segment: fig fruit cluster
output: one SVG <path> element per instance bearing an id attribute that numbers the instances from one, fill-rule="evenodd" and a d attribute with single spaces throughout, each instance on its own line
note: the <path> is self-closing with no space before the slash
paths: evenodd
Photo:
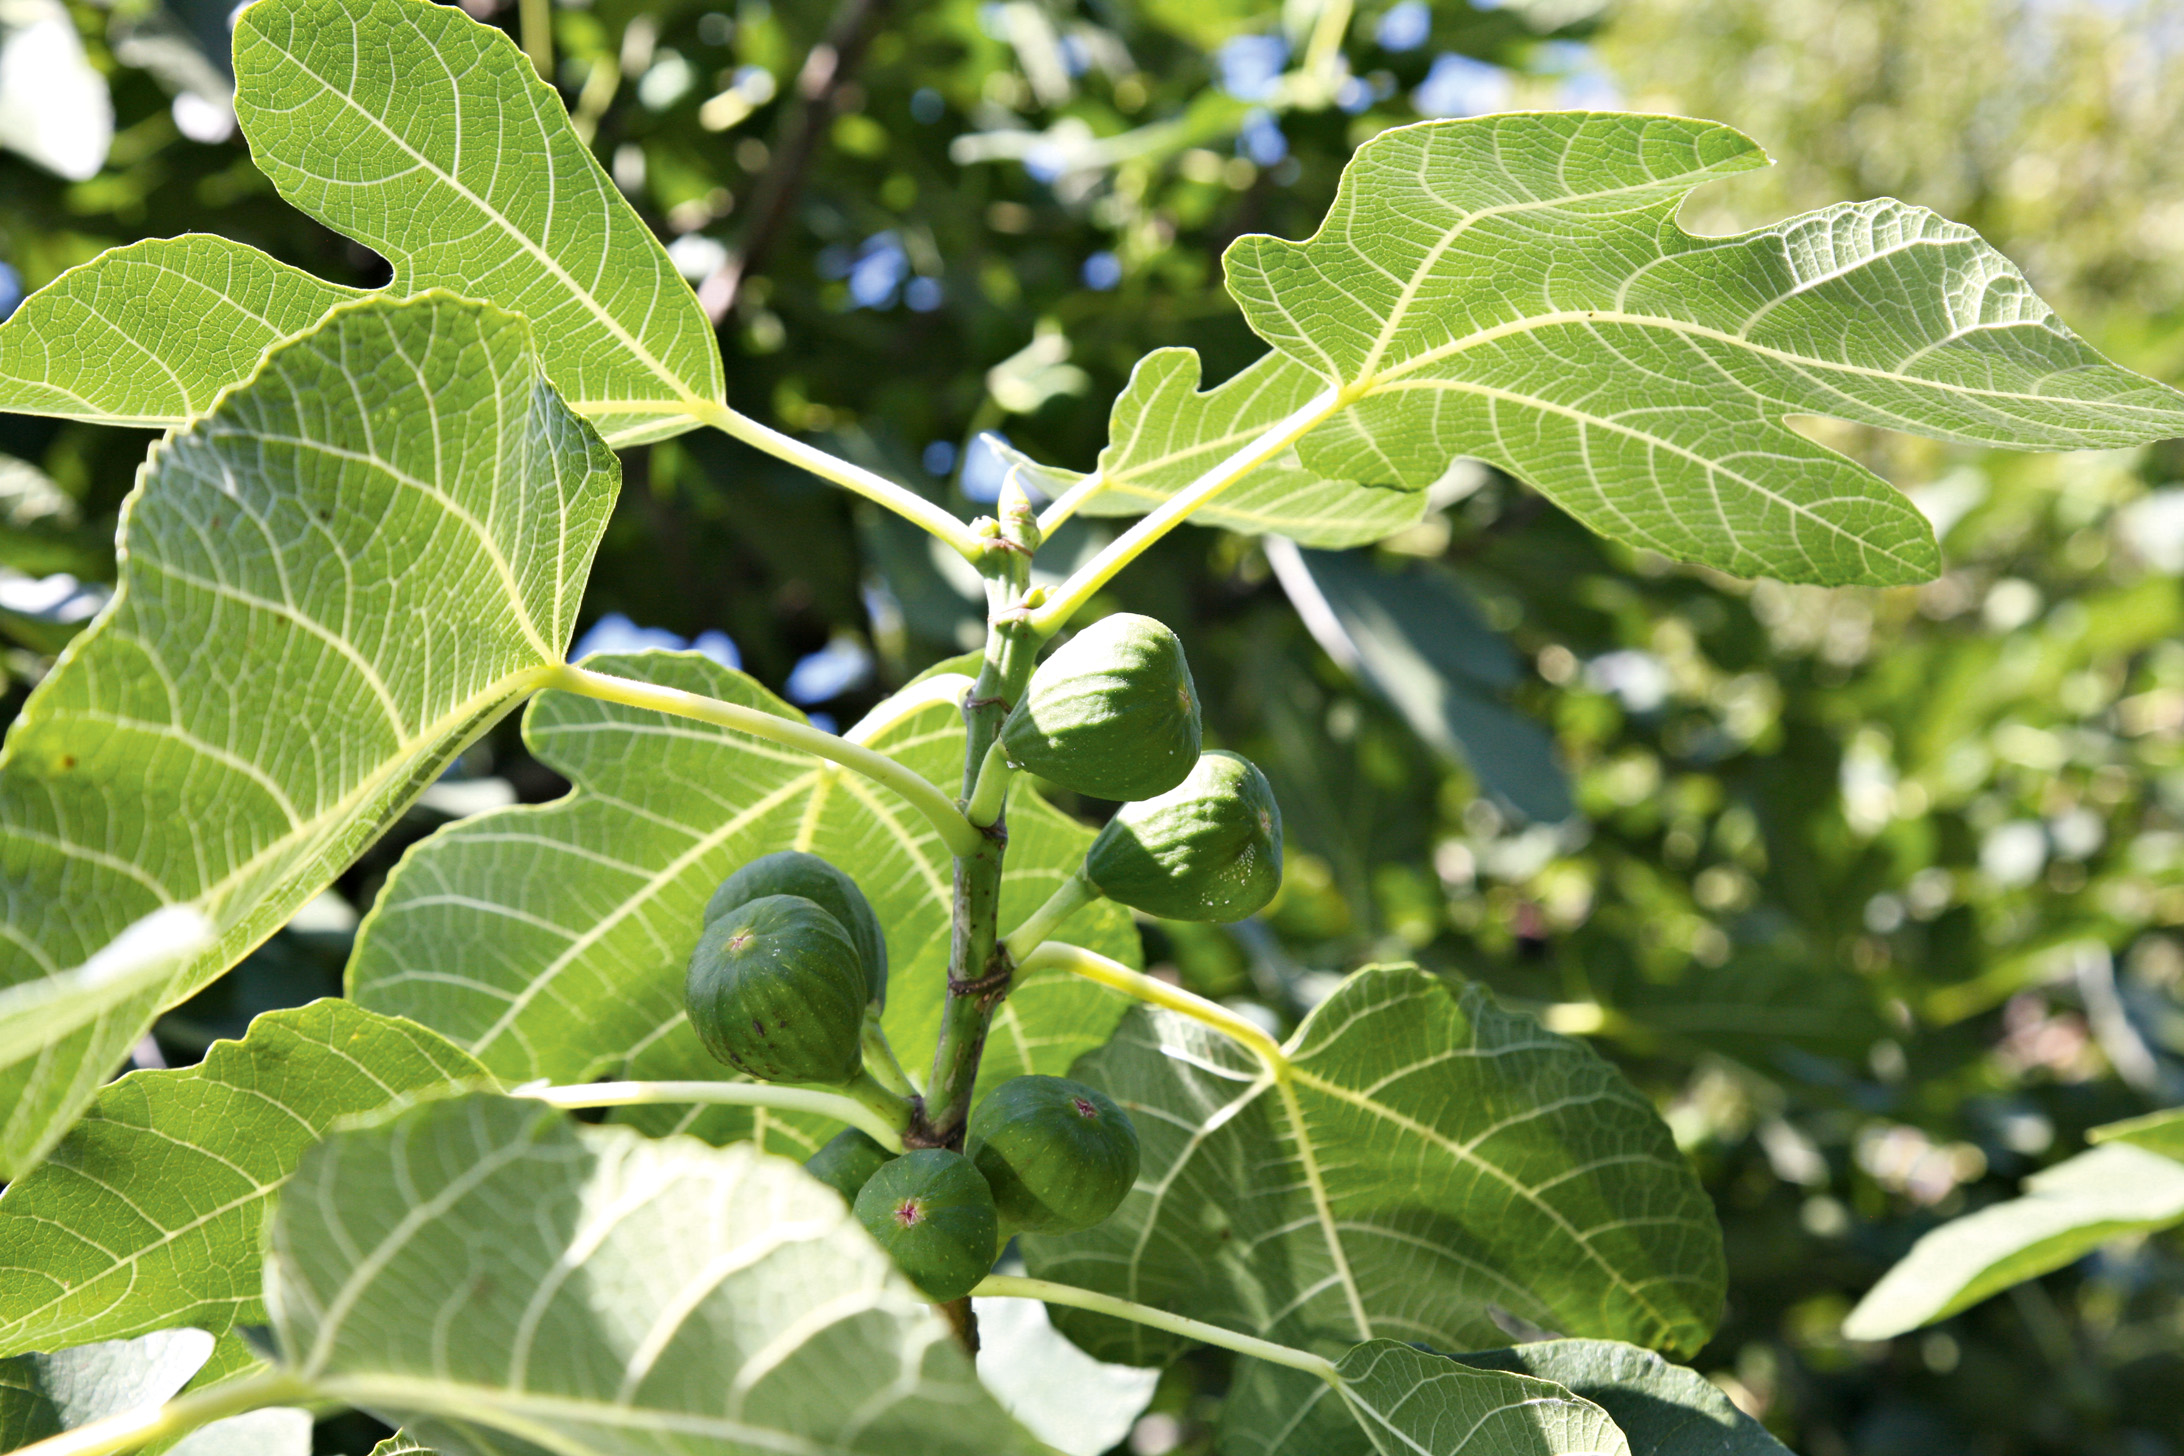
<path id="1" fill-rule="evenodd" d="M 1124 802 L 1088 853 L 1082 874 L 1094 891 L 1127 906 L 1163 918 L 1202 921 L 1239 921 L 1268 905 L 1281 881 L 1281 822 L 1272 790 L 1258 768 L 1234 753 L 1203 750 L 1198 697 L 1178 637 L 1162 623 L 1147 617 L 1119 612 L 1084 629 L 1041 664 L 1000 730 L 1001 749 L 1011 765 L 1081 794 Z"/>
<path id="2" fill-rule="evenodd" d="M 1002 1245 L 1017 1232 L 1064 1233 L 1091 1228 L 1110 1216 L 1134 1186 L 1139 1166 L 1138 1135 L 1127 1114 L 1104 1093 L 1083 1083 L 1038 1074 L 1010 1078 L 973 1109 L 964 1152 L 941 1148 L 916 1149 L 894 1158 L 864 1133 L 852 1129 L 835 1137 L 806 1163 L 808 1169 L 851 1202 L 856 1217 L 919 1289 L 936 1302 L 963 1298 L 990 1271 Z"/>

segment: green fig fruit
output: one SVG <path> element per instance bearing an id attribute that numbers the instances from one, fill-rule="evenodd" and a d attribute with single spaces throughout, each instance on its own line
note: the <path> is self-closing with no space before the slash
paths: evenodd
<path id="1" fill-rule="evenodd" d="M 851 1127 L 838 1134 L 821 1147 L 804 1165 L 813 1176 L 834 1189 L 853 1204 L 864 1185 L 879 1169 L 896 1156 L 863 1131 Z"/>
<path id="2" fill-rule="evenodd" d="M 1045 1075 L 1024 1075 L 1010 1079 L 983 1098 L 969 1117 L 965 1152 L 989 1184 L 999 1215 L 1007 1227 L 1035 1232 L 1064 1233 L 1088 1229 L 1107 1219 L 1134 1185 L 1140 1157 L 1137 1133 L 1127 1114 L 1103 1092 L 1082 1083 Z"/>
<path id="3" fill-rule="evenodd" d="M 1181 784 L 1201 754 L 1200 706 L 1179 639 L 1166 625 L 1148 617 L 1120 612 L 1102 619 L 1077 634 L 1036 669 L 1025 695 L 1004 720 L 999 739 L 1009 763 L 1081 794 L 1122 801 L 1148 799 Z"/>
<path id="4" fill-rule="evenodd" d="M 833 916 L 806 897 L 774 894 L 756 899 L 722 915 L 705 929 L 688 963 L 685 1007 L 702 1043 L 713 1056 L 756 1079 L 843 1085 L 862 1071 L 862 1036 L 867 983 L 865 969 L 850 938 Z"/>
<path id="5" fill-rule="evenodd" d="M 1099 834 L 1086 856 L 1083 873 L 1093 886 L 1113 900 L 1157 917 L 1192 921 L 1236 921 L 1253 914 L 1270 902 L 1280 885 L 1282 840 L 1279 810 L 1267 780 L 1253 764 L 1232 752 L 1208 751 L 1181 784 L 1157 798 L 1125 805 Z"/>
<path id="6" fill-rule="evenodd" d="M 838 920 L 858 952 L 867 976 L 870 1001 L 884 1005 L 888 971 L 887 948 L 880 921 L 853 878 L 818 856 L 796 851 L 780 851 L 749 862 L 726 878 L 710 897 L 703 914 L 706 925 L 748 902 L 770 895 L 799 895 L 814 902 Z"/>
<path id="7" fill-rule="evenodd" d="M 933 1301 L 944 1302 L 963 1297 L 990 1272 L 998 1251 L 998 1222 L 993 1196 L 982 1176 L 966 1157 L 949 1149 L 914 1150 L 885 1164 L 865 1184 L 855 1200 L 855 1215 L 910 1279 Z"/>

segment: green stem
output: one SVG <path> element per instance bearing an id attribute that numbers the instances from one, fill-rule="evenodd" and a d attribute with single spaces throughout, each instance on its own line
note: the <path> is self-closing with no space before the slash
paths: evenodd
<path id="1" fill-rule="evenodd" d="M 184 1395 L 159 1406 L 123 1412 L 55 1435 L 20 1449 L 14 1456 L 106 1456 L 183 1434 L 214 1421 L 264 1407 L 309 1401 L 314 1393 L 308 1385 L 290 1374 L 276 1371 Z"/>
<path id="2" fill-rule="evenodd" d="M 1086 948 L 1048 940 L 1025 958 L 1018 967 L 1021 973 L 1057 968 L 1160 1007 L 1191 1017 L 1245 1045 L 1278 1077 L 1290 1066 L 1287 1053 L 1271 1035 L 1243 1016 L 1197 994 L 1139 972 Z"/>
<path id="3" fill-rule="evenodd" d="M 1102 474 L 1096 471 L 1079 481 L 1051 503 L 1039 518 L 1039 526 L 1043 536 L 1048 536 L 1064 522 L 1071 518 L 1088 502 L 1104 491 L 1108 483 Z"/>
<path id="4" fill-rule="evenodd" d="M 899 514 L 940 539 L 975 563 L 981 559 L 986 547 L 954 514 L 898 483 L 764 425 L 723 404 L 693 398 L 680 408 L 697 419 L 755 448 L 789 462 Z"/>
<path id="5" fill-rule="evenodd" d="M 1299 70 L 1311 78 L 1324 78 L 1333 66 L 1349 28 L 1353 12 L 1353 0 L 1325 0 L 1309 38 Z"/>
<path id="6" fill-rule="evenodd" d="M 921 1094 L 903 1069 L 884 1031 L 879 1006 L 867 1004 L 861 1036 L 866 1070 L 886 1089 L 905 1100 L 919 1098 Z"/>
<path id="7" fill-rule="evenodd" d="M 519 0 L 519 25 L 522 41 L 522 48 L 535 67 L 540 78 L 552 86 L 554 79 L 554 47 L 552 29 L 552 0 Z"/>
<path id="8" fill-rule="evenodd" d="M 1016 1276 L 990 1275 L 973 1288 L 971 1298 L 1025 1298 L 1117 1317 L 1312 1374 L 1338 1388 L 1342 1382 L 1337 1366 L 1321 1356 L 1116 1297 L 1050 1281 Z"/>
<path id="9" fill-rule="evenodd" d="M 1011 959 L 1021 966 L 1055 930 L 1073 914 L 1099 897 L 1099 892 L 1080 872 L 1067 878 L 1050 898 L 1007 935 L 1004 942 Z"/>
<path id="10" fill-rule="evenodd" d="M 999 819 L 1005 807 L 1008 789 L 1015 770 L 1007 763 L 1002 742 L 996 737 L 981 762 L 964 811 L 967 818 L 975 827 L 986 828 Z"/>
<path id="11" fill-rule="evenodd" d="M 844 1087 L 846 1094 L 863 1106 L 899 1136 L 914 1121 L 915 1107 L 909 1099 L 892 1091 L 868 1067 L 860 1070 L 859 1075 Z"/>
<path id="12" fill-rule="evenodd" d="M 774 1110 L 808 1112 L 857 1126 L 894 1152 L 903 1147 L 899 1128 L 855 1096 L 817 1088 L 748 1082 L 684 1081 L 639 1082 L 625 1081 L 562 1086 L 520 1086 L 508 1093 L 565 1109 L 689 1103 L 764 1107 Z"/>
<path id="13" fill-rule="evenodd" d="M 591 698 L 702 721 L 781 744 L 848 767 L 897 792 L 929 821 L 955 855 L 969 853 L 986 840 L 945 793 L 916 772 L 862 745 L 778 715 L 680 690 L 594 672 L 566 663 L 550 669 L 542 685 Z"/>
<path id="14" fill-rule="evenodd" d="M 1042 640 L 1061 628 L 1089 598 L 1126 565 L 1213 498 L 1295 444 L 1305 434 L 1351 401 L 1349 391 L 1327 390 L 1272 426 L 1146 515 L 1067 578 L 1031 616 L 1033 628 Z"/>
<path id="15" fill-rule="evenodd" d="M 948 986 L 918 1140 L 925 1145 L 959 1146 L 992 1011 L 1007 992 L 1013 969 L 998 944 L 998 912 L 1007 833 L 1005 811 L 986 828 L 973 852 L 957 854 Z M 967 801 L 976 795 L 978 774 L 1012 705 L 1021 698 L 1035 664 L 1040 641 L 1028 625 L 1022 601 L 1029 584 L 1030 560 L 1040 541 L 1036 519 L 1020 489 L 1012 484 L 1004 489 L 1000 523 L 979 562 L 988 590 L 988 637 L 980 673 L 963 701 L 966 738 L 963 792 Z"/>

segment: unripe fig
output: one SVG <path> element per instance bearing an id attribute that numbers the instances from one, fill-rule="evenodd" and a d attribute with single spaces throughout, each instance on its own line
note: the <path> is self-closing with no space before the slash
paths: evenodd
<path id="1" fill-rule="evenodd" d="M 1208 751 L 1180 785 L 1154 799 L 1125 805 L 1100 833 L 1086 855 L 1083 872 L 1092 885 L 1113 900 L 1157 917 L 1194 921 L 1236 921 L 1251 915 L 1271 901 L 1281 882 L 1281 827 L 1279 810 L 1267 780 L 1253 764 L 1232 752 Z"/>
<path id="2" fill-rule="evenodd" d="M 883 1166 L 895 1156 L 867 1134 L 857 1128 L 849 1128 L 838 1134 L 821 1147 L 804 1165 L 813 1176 L 834 1189 L 853 1205 L 864 1184 Z"/>
<path id="3" fill-rule="evenodd" d="M 1024 1075 L 1003 1083 L 977 1105 L 967 1123 L 966 1154 L 989 1184 L 999 1215 L 1007 1227 L 1035 1232 L 1064 1233 L 1088 1229 L 1107 1219 L 1135 1184 L 1140 1157 L 1137 1133 L 1127 1114 L 1104 1093 L 1082 1083 L 1045 1075 Z"/>
<path id="4" fill-rule="evenodd" d="M 992 1192 L 975 1167 L 963 1155 L 945 1148 L 915 1150 L 888 1162 L 867 1181 L 855 1200 L 855 1215 L 909 1277 L 932 1301 L 943 1302 L 963 1297 L 990 1272 L 998 1251 L 998 1222 Z"/>
<path id="5" fill-rule="evenodd" d="M 847 933 L 865 969 L 871 1001 L 884 1004 L 888 968 L 886 940 L 875 912 L 852 878 L 816 854 L 781 850 L 750 862 L 726 878 L 709 899 L 703 915 L 706 924 L 750 901 L 770 895 L 797 895 L 809 899 L 833 916 Z"/>
<path id="6" fill-rule="evenodd" d="M 757 898 L 720 916 L 705 929 L 688 963 L 685 1006 L 698 1035 L 712 1056 L 760 1080 L 844 1084 L 861 1072 L 866 973 L 850 938 L 833 916 L 809 899 L 789 894 Z"/>
<path id="7" fill-rule="evenodd" d="M 1146 616 L 1124 613 L 1109 616 L 1078 633 L 1038 667 L 1023 698 L 1004 721 L 999 738 L 1010 763 L 1078 793 L 1113 800 L 1142 800 L 1165 792 L 1183 781 L 1200 755 L 1200 707 L 1179 639 L 1167 626 Z"/>

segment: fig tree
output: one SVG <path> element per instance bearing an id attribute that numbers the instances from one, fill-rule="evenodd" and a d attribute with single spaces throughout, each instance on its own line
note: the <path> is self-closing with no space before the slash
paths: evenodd
<path id="1" fill-rule="evenodd" d="M 809 899 L 791 894 L 759 897 L 720 916 L 707 926 L 689 960 L 686 983 L 686 1009 L 702 1043 L 714 1057 L 759 1080 L 844 1085 L 861 1073 L 863 1017 L 867 988 L 866 971 L 848 934 L 831 914 Z"/>
<path id="2" fill-rule="evenodd" d="M 866 1182 L 855 1201 L 855 1215 L 922 1292 L 938 1303 L 960 1298 L 989 1273 L 998 1252 L 998 1220 L 993 1196 L 983 1177 L 966 1157 L 949 1149 L 935 1148 L 912 1151 L 885 1164 Z"/>
<path id="3" fill-rule="evenodd" d="M 880 921 L 853 878 L 817 855 L 795 851 L 780 851 L 751 861 L 727 877 L 710 897 L 703 915 L 706 924 L 752 900 L 772 895 L 798 895 L 812 901 L 833 916 L 847 933 L 864 966 L 871 1001 L 884 1004 L 888 968 L 886 944 Z"/>
<path id="4" fill-rule="evenodd" d="M 1139 1166 L 1139 1140 L 1129 1116 L 1103 1092 L 1078 1082 L 1042 1074 L 1012 1078 L 987 1095 L 972 1112 L 967 1125 L 966 1153 L 990 1187 L 1000 1218 L 1008 1228 L 1051 1233 L 1077 1232 L 1097 1225 L 1111 1214 L 1134 1185 Z"/>
<path id="5" fill-rule="evenodd" d="M 1236 921 L 1255 913 L 1272 899 L 1280 884 L 1282 843 L 1279 810 L 1268 782 L 1255 766 L 1239 755 L 1217 750 L 1204 753 L 1183 783 L 1153 799 L 1125 805 L 1099 834 L 1085 858 L 1083 874 L 1096 889 L 1116 901 L 1154 916 L 1189 921 Z"/>
<path id="6" fill-rule="evenodd" d="M 1167 626 L 1149 617 L 1121 612 L 1107 617 L 1078 633 L 1038 667 L 1024 696 L 1003 722 L 999 740 L 1010 763 L 1076 792 L 1100 798 L 1128 801 L 1151 798 L 1180 784 L 1200 755 L 1200 706 L 1179 639 Z"/>
<path id="7" fill-rule="evenodd" d="M 864 1184 L 883 1166 L 895 1156 L 865 1132 L 850 1127 L 836 1135 L 803 1164 L 813 1176 L 834 1189 L 853 1205 Z"/>

